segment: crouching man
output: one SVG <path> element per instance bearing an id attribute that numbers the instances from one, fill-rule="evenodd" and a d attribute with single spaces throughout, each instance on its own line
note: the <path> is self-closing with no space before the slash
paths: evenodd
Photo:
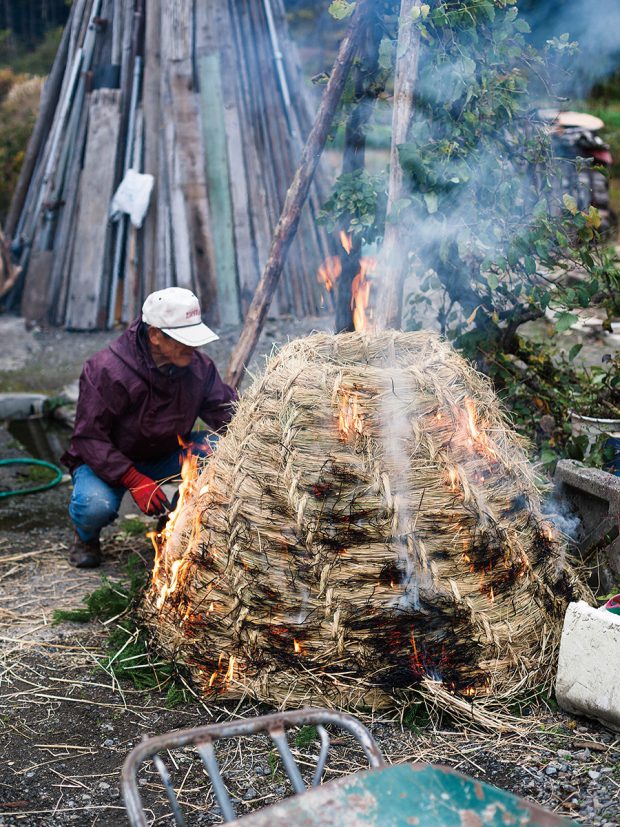
<path id="1" fill-rule="evenodd" d="M 123 495 L 129 490 L 139 508 L 147 515 L 163 514 L 171 508 L 160 485 L 179 476 L 183 455 L 182 443 L 192 443 L 194 451 L 207 456 L 212 451 L 205 432 L 191 432 L 198 416 L 217 434 L 223 431 L 232 417 L 237 392 L 223 382 L 212 360 L 196 349 L 217 339 L 217 335 L 202 322 L 198 298 L 188 289 L 172 287 L 150 294 L 143 305 L 142 314 L 120 337 L 85 362 L 80 379 L 75 425 L 70 446 L 62 459 L 71 471 L 74 488 L 68 511 L 76 532 L 69 558 L 70 565 L 81 568 L 91 568 L 100 565 L 101 555 L 99 536 L 102 528 L 116 519 Z"/>

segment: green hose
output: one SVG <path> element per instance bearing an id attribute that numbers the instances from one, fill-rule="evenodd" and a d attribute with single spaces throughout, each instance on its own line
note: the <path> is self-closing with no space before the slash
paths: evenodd
<path id="1" fill-rule="evenodd" d="M 27 464 L 41 466 L 48 468 L 56 473 L 55 478 L 49 482 L 29 488 L 16 490 L 11 490 L 4 492 L 0 492 L 0 498 L 34 493 L 43 491 L 51 488 L 61 482 L 64 473 L 54 464 L 41 460 L 21 458 L 14 459 L 0 460 L 0 466 L 16 464 Z"/>

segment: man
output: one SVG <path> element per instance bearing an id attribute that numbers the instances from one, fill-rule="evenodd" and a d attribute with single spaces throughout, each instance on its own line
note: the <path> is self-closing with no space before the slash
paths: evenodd
<path id="1" fill-rule="evenodd" d="M 77 532 L 68 558 L 71 565 L 81 568 L 91 568 L 100 565 L 101 555 L 99 536 L 101 529 L 116 518 L 124 493 L 129 490 L 139 508 L 147 515 L 164 514 L 171 507 L 161 487 L 161 483 L 179 475 L 184 444 L 198 441 L 197 450 L 204 455 L 211 452 L 205 433 L 191 433 L 195 420 L 200 416 L 214 432 L 221 432 L 232 418 L 236 392 L 223 382 L 213 362 L 197 348 L 219 338 L 202 322 L 198 298 L 188 289 L 172 287 L 150 294 L 143 305 L 142 314 L 120 337 L 85 362 L 80 380 L 75 426 L 70 446 L 62 459 L 72 473 L 74 488 L 68 512 Z"/>

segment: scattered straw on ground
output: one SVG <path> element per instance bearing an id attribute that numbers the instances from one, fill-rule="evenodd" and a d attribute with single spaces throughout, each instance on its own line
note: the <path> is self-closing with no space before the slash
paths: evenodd
<path id="1" fill-rule="evenodd" d="M 63 827 L 77 823 L 86 827 L 125 827 L 127 820 L 119 795 L 120 768 L 129 750 L 145 734 L 159 734 L 177 728 L 258 715 L 271 710 L 255 703 L 222 702 L 215 697 L 168 710 L 162 692 L 134 690 L 128 682 L 116 682 L 102 667 L 109 628 L 98 623 L 46 625 L 55 609 L 79 608 L 85 595 L 101 584 L 101 575 L 121 580 L 128 553 L 145 548 L 140 538 L 104 540 L 104 570 L 80 573 L 66 565 L 66 541 L 41 541 L 40 536 L 24 534 L 0 545 L 0 635 L 8 639 L 0 660 L 0 821 L 8 827 Z M 422 707 L 362 714 L 390 764 L 408 760 L 438 762 L 527 796 L 558 812 L 573 813 L 587 825 L 611 823 L 620 791 L 618 739 L 595 723 L 578 725 L 568 716 L 550 712 L 530 699 L 522 698 L 530 713 L 519 721 L 519 731 L 492 736 L 473 725 L 465 731 L 448 730 L 445 722 L 431 725 Z M 218 757 L 240 813 L 276 802 L 290 792 L 272 745 L 263 739 L 253 739 L 240 745 L 234 741 L 218 744 Z M 221 823 L 211 791 L 194 755 L 173 751 L 162 756 L 171 772 L 179 797 L 194 823 Z M 325 781 L 364 768 L 366 762 L 350 741 L 335 734 Z M 168 808 L 159 778 L 148 764 L 142 773 L 140 787 L 149 808 L 149 823 L 164 823 Z M 558 764 L 557 749 L 591 751 L 591 757 L 575 767 L 572 775 L 545 776 L 544 768 Z M 291 735 L 291 748 L 309 777 L 318 755 L 318 739 Z M 596 819 L 586 808 L 595 787 L 598 806 Z M 588 773 L 601 772 L 599 782 L 593 782 Z M 615 766 L 614 774 L 601 771 Z M 17 564 L 21 569 L 6 575 Z"/>

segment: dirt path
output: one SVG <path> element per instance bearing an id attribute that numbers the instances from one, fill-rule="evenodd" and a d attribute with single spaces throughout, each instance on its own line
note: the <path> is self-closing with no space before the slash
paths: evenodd
<path id="1" fill-rule="evenodd" d="M 139 552 L 148 568 L 150 555 L 146 538 L 119 533 L 118 526 L 105 533 L 103 567 L 88 573 L 72 569 L 65 561 L 71 532 L 64 516 L 70 493 L 67 485 L 31 497 L 0 500 L 3 530 L 0 536 L 0 827 L 15 825 L 123 825 L 127 824 L 119 789 L 120 769 L 126 754 L 144 735 L 267 711 L 252 704 L 205 706 L 197 700 L 169 709 L 163 689 L 136 690 L 127 680 L 119 681 L 103 667 L 109 635 L 119 621 L 52 624 L 53 610 L 81 607 L 85 597 L 101 584 L 101 576 L 121 580 L 129 554 Z M 417 760 L 441 762 L 541 803 L 586 825 L 620 825 L 620 737 L 591 722 L 579 721 L 532 701 L 522 712 L 519 731 L 501 736 L 451 730 L 446 723 L 433 727 L 419 714 L 403 710 L 405 726 L 394 717 L 372 716 L 366 719 L 389 761 Z M 78 375 L 82 360 L 106 343 L 110 334 L 37 333 L 0 362 L 1 390 L 33 390 L 54 393 Z M 241 811 L 273 802 L 288 792 L 269 745 L 260 739 L 238 750 L 232 746 L 220 752 L 225 775 Z M 220 822 L 217 809 L 205 810 L 213 801 L 202 774 L 193 770 L 187 755 L 176 750 L 168 759 L 176 781 L 181 784 L 195 824 Z M 273 343 L 315 328 L 329 329 L 329 320 L 313 321 L 302 331 L 296 323 L 268 324 L 259 351 L 267 354 Z M 360 755 L 353 752 L 345 739 L 338 739 L 328 777 L 334 777 L 365 765 Z M 154 813 L 150 822 L 160 824 L 162 790 L 152 772 L 146 772 L 140 785 Z M 317 754 L 316 744 L 297 739 L 294 750 L 310 768 Z M 235 331 L 224 332 L 215 357 L 222 368 Z M 21 451 L 4 432 L 0 447 L 2 455 L 17 455 Z"/>

